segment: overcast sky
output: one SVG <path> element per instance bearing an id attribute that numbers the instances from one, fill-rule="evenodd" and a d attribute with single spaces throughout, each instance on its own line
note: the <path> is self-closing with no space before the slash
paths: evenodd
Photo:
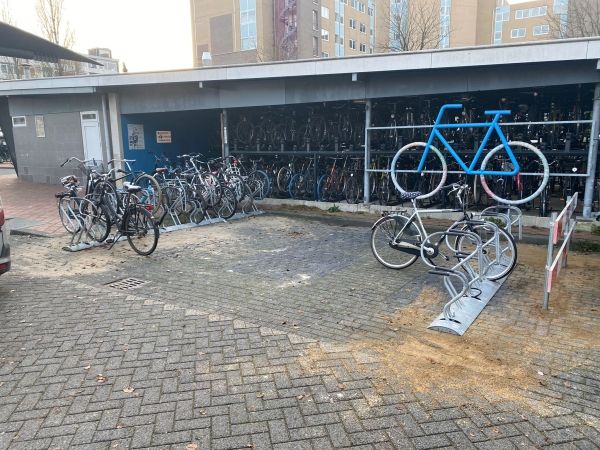
<path id="1" fill-rule="evenodd" d="M 115 58 L 125 62 L 130 72 L 187 68 L 193 66 L 189 0 L 64 0 L 64 13 L 75 33 L 75 51 L 86 53 L 89 48 L 98 47 L 110 48 Z M 18 27 L 30 32 L 40 35 L 35 8 L 36 0 L 0 0 L 0 5 L 6 2 Z"/>

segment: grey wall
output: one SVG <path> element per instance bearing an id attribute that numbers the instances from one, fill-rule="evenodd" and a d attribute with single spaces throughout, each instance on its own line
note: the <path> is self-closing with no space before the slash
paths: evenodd
<path id="1" fill-rule="evenodd" d="M 14 127 L 13 131 L 19 169 L 19 177 L 25 181 L 40 183 L 58 184 L 60 177 L 74 172 L 73 167 L 60 168 L 60 164 L 72 156 L 84 159 L 83 141 L 80 116 L 80 111 L 97 111 L 100 122 L 100 131 L 105 161 L 109 159 L 104 135 L 101 97 L 97 95 L 70 95 L 66 96 L 24 97 L 9 98 L 9 108 L 11 116 L 27 116 L 27 127 Z M 44 116 L 45 138 L 38 138 L 36 134 L 35 115 Z"/>

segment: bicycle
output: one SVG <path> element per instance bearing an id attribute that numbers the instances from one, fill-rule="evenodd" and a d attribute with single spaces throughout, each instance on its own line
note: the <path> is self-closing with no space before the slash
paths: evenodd
<path id="1" fill-rule="evenodd" d="M 490 267 L 491 272 L 486 273 L 486 278 L 490 280 L 497 280 L 506 276 L 514 269 L 517 259 L 517 248 L 513 237 L 503 229 L 490 222 L 483 222 L 478 226 L 473 224 L 473 214 L 467 211 L 468 205 L 466 201 L 470 189 L 467 184 L 453 184 L 442 188 L 450 191 L 448 195 L 455 194 L 462 209 L 419 209 L 415 198 L 410 199 L 413 205 L 413 211 L 410 215 L 400 212 L 384 216 L 372 226 L 371 243 L 371 249 L 376 259 L 386 267 L 394 269 L 403 269 L 412 265 L 421 255 L 421 249 L 424 244 L 428 247 L 424 250 L 431 259 L 440 255 L 440 241 L 431 245 L 427 244 L 430 235 L 425 228 L 421 216 L 421 212 L 435 213 L 462 212 L 462 217 L 451 225 L 447 230 L 469 231 L 477 233 L 483 243 L 486 266 Z M 452 247 L 463 252 L 467 249 L 468 241 L 458 237 Z M 447 261 L 451 260 L 450 256 L 441 255 Z"/>
<path id="2" fill-rule="evenodd" d="M 128 182 L 124 182 L 122 196 L 117 203 L 117 209 L 113 211 L 114 205 L 114 200 L 110 197 L 111 193 L 104 190 L 110 184 L 106 183 L 101 183 L 96 190 L 96 194 L 99 195 L 99 204 L 109 210 L 109 215 L 112 220 L 108 223 L 116 225 L 117 230 L 108 248 L 110 249 L 119 241 L 122 236 L 126 237 L 128 242 L 134 251 L 140 255 L 144 256 L 148 256 L 153 253 L 157 246 L 159 237 L 159 228 L 152 215 L 145 207 L 137 202 L 135 195 L 143 191 L 142 187 L 131 184 Z"/>
<path id="3" fill-rule="evenodd" d="M 478 123 L 453 123 L 443 124 L 442 120 L 445 112 L 451 109 L 463 109 L 462 104 L 447 104 L 441 107 L 427 142 L 413 142 L 401 148 L 395 155 L 390 168 L 394 185 L 404 198 L 421 200 L 434 196 L 444 185 L 449 172 L 445 158 L 438 148 L 432 145 L 436 138 L 450 154 L 458 164 L 462 172 L 468 175 L 478 175 L 482 186 L 488 195 L 498 202 L 511 205 L 519 205 L 529 202 L 540 194 L 548 183 L 549 175 L 549 168 L 548 163 L 541 151 L 529 143 L 508 141 L 499 125 L 501 116 L 512 114 L 507 110 L 488 110 L 484 114 L 494 116 L 490 122 Z M 469 166 L 465 162 L 439 130 L 451 129 L 455 130 L 460 128 L 483 128 L 487 130 Z M 492 181 L 498 177 L 512 177 L 516 175 L 537 177 L 542 180 L 529 196 L 515 200 L 504 198 L 498 195 L 490 188 L 490 184 L 495 187 L 500 184 Z M 397 178 L 397 173 L 417 174 L 419 179 L 419 185 L 427 189 L 423 191 L 417 190 L 410 191 L 405 184 L 403 188 Z M 508 159 L 508 170 L 489 170 L 488 167 L 492 164 L 503 149 Z M 542 173 L 521 172 L 520 170 L 525 161 L 531 161 L 533 156 L 538 157 Z M 480 168 L 476 168 L 494 131 L 501 143 L 488 152 L 483 158 Z M 403 158 L 410 163 L 415 155 L 420 159 L 416 170 L 397 167 L 398 162 Z M 517 159 L 516 155 L 525 156 L 520 165 Z M 424 181 L 425 175 L 431 175 L 431 180 Z M 513 147 L 519 149 L 515 154 Z M 486 177 L 491 177 L 489 181 Z"/>

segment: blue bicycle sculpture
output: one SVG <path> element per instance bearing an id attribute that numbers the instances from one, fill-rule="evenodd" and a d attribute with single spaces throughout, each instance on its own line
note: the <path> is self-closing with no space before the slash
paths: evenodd
<path id="1" fill-rule="evenodd" d="M 455 160 L 461 170 L 450 172 L 479 176 L 481 184 L 487 194 L 498 202 L 511 205 L 517 205 L 530 202 L 542 192 L 549 180 L 549 166 L 547 160 L 539 149 L 529 143 L 516 141 L 508 141 L 499 124 L 501 116 L 511 114 L 508 110 L 487 110 L 484 114 L 494 116 L 490 122 L 478 123 L 442 123 L 443 116 L 447 110 L 464 108 L 462 104 L 445 104 L 440 110 L 427 142 L 413 142 L 399 149 L 391 164 L 392 181 L 404 199 L 423 199 L 434 196 L 444 186 L 449 170 L 442 152 L 432 144 L 436 138 Z M 441 131 L 450 129 L 461 130 L 467 128 L 482 128 L 487 130 L 470 164 L 466 163 L 443 135 Z M 507 192 L 505 178 L 517 176 L 520 184 L 527 177 L 528 192 L 517 199 L 503 198 Z M 495 131 L 501 143 L 484 155 L 487 145 Z M 479 167 L 479 162 L 483 155 L 483 159 Z M 414 182 L 416 173 L 418 180 Z"/>

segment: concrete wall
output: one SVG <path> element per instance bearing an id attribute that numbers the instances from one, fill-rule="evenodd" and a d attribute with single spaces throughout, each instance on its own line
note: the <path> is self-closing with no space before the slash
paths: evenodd
<path id="1" fill-rule="evenodd" d="M 83 160 L 84 153 L 80 114 L 81 111 L 97 111 L 100 122 L 100 131 L 105 161 L 109 160 L 105 140 L 101 98 L 96 95 L 83 95 L 77 96 L 22 97 L 11 98 L 9 102 L 10 116 L 26 116 L 27 127 L 14 127 L 13 132 L 20 178 L 25 181 L 53 184 L 59 184 L 59 178 L 73 172 L 73 167 L 60 168 L 60 164 L 73 155 Z M 41 138 L 37 137 L 36 132 L 35 115 L 44 117 L 45 137 Z"/>

